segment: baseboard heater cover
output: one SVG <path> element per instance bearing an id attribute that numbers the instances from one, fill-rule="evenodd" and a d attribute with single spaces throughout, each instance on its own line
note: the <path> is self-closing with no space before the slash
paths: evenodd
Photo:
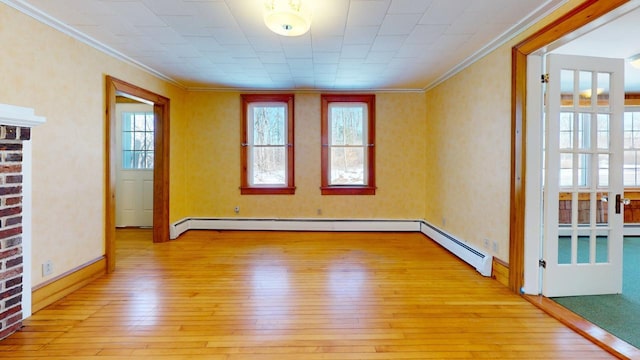
<path id="1" fill-rule="evenodd" d="M 492 275 L 492 267 L 493 257 L 490 255 L 483 252 L 471 245 L 458 239 L 452 235 L 426 222 L 421 222 L 421 232 L 467 263 L 474 267 L 478 272 L 484 276 L 489 277 Z"/>
<path id="2" fill-rule="evenodd" d="M 391 220 L 369 219 L 265 219 L 243 218 L 187 218 L 172 224 L 170 230 L 170 238 L 175 239 L 183 233 L 189 230 L 236 230 L 287 231 L 399 231 L 416 232 L 420 230 L 420 220 Z"/>
<path id="3" fill-rule="evenodd" d="M 172 224 L 170 230 L 170 238 L 175 239 L 185 232 L 191 230 L 258 230 L 267 231 L 271 230 L 278 231 L 395 231 L 420 232 L 439 244 L 452 253 L 475 268 L 482 276 L 491 276 L 492 268 L 492 256 L 487 254 L 443 231 L 423 220 L 391 220 L 369 219 L 362 220 L 352 219 L 260 219 L 238 218 L 186 218 Z"/>

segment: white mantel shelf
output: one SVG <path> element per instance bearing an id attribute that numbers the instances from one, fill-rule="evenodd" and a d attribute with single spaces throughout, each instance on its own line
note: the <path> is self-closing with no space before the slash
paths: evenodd
<path id="1" fill-rule="evenodd" d="M 22 107 L 12 105 L 0 104 L 0 125 L 5 125 L 30 128 L 45 123 L 45 118 L 40 116 L 36 116 L 34 109 Z"/>

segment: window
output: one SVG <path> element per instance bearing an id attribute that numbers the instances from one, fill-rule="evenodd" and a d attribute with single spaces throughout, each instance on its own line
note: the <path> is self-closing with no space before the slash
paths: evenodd
<path id="1" fill-rule="evenodd" d="M 243 94 L 242 99 L 242 112 L 241 177 L 241 194 L 291 194 L 295 193 L 294 178 L 294 94 Z"/>
<path id="2" fill-rule="evenodd" d="M 624 113 L 624 168 L 623 172 L 624 186 L 627 187 L 640 187 L 640 107 L 631 108 L 629 106 Z"/>
<path id="3" fill-rule="evenodd" d="M 122 130 L 122 163 L 123 169 L 153 169 L 154 165 L 154 112 L 125 112 L 122 116 L 123 125 Z"/>
<path id="4" fill-rule="evenodd" d="M 321 185 L 321 194 L 326 195 L 375 195 L 375 188 L 375 120 L 375 95 L 332 95 L 322 94 L 321 99 L 321 108 L 322 128 L 321 170 L 322 176 Z"/>

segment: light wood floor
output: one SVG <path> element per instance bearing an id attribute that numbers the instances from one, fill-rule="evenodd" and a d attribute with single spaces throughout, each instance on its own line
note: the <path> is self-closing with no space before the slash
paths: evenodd
<path id="1" fill-rule="evenodd" d="M 495 281 L 482 276 L 419 233 L 338 233 L 226 232 L 192 231 L 169 243 L 152 244 L 150 231 L 118 231 L 118 261 L 116 273 L 102 278 L 34 315 L 26 321 L 23 330 L 0 342 L 0 358 L 23 359 L 223 359 L 227 360 L 250 359 L 306 360 L 329 359 L 603 359 L 611 356 Z"/>

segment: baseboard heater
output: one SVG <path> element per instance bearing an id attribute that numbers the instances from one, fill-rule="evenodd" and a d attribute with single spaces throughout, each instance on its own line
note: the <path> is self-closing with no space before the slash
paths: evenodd
<path id="1" fill-rule="evenodd" d="M 422 220 L 391 220 L 369 219 L 360 220 L 354 219 L 249 219 L 227 218 L 186 218 L 171 225 L 170 232 L 171 239 L 176 239 L 183 233 L 190 230 L 263 230 L 286 231 L 395 231 L 420 232 L 439 244 L 452 253 L 475 268 L 482 276 L 491 276 L 492 268 L 492 256 L 484 253 L 465 242 Z"/>
<path id="2" fill-rule="evenodd" d="M 472 266 L 481 274 L 488 277 L 491 276 L 493 257 L 490 255 L 486 254 L 467 243 L 462 241 L 426 222 L 421 222 L 421 232 L 433 240 L 458 257 Z"/>

